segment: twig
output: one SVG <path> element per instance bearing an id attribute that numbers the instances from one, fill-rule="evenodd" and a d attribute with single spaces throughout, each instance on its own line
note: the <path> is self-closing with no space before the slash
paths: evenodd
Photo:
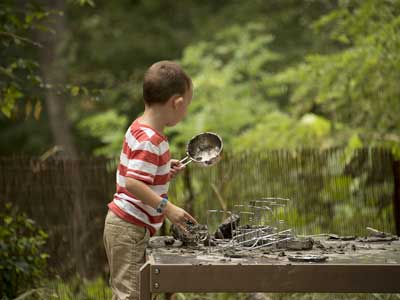
<path id="1" fill-rule="evenodd" d="M 20 295 L 16 298 L 13 300 L 21 300 L 26 298 L 36 293 L 40 293 L 39 292 L 46 289 L 44 288 L 36 288 L 38 289 L 34 289 L 27 291 Z"/>
<path id="2" fill-rule="evenodd" d="M 24 42 L 35 46 L 41 48 L 43 48 L 43 45 L 37 42 L 33 41 L 30 39 L 23 37 L 20 36 L 9 32 L 0 31 L 0 35 L 2 35 L 14 38 Z"/>

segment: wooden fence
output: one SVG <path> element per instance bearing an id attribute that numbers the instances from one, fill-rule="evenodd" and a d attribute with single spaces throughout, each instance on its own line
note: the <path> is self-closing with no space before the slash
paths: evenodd
<path id="1" fill-rule="evenodd" d="M 237 204 L 246 205 L 248 201 L 265 197 L 279 197 L 292 199 L 281 218 L 286 220 L 285 226 L 292 228 L 299 234 L 334 233 L 345 235 L 351 234 L 363 235 L 367 226 L 394 233 L 400 221 L 393 216 L 399 213 L 398 201 L 399 195 L 399 163 L 395 162 L 389 150 L 372 148 L 366 148 L 353 151 L 342 149 L 315 150 L 311 149 L 291 151 L 287 150 L 271 150 L 260 153 L 249 153 L 238 155 L 226 153 L 218 165 L 208 168 L 203 168 L 190 164 L 181 175 L 172 181 L 169 195 L 171 200 L 186 208 L 202 223 L 206 223 L 208 209 L 235 210 Z M 15 156 L 0 158 L 0 204 L 10 202 L 19 210 L 25 212 L 41 226 L 50 236 L 47 244 L 52 270 L 64 276 L 72 275 L 77 272 L 87 277 L 106 273 L 107 267 L 102 239 L 103 224 L 109 202 L 115 190 L 115 172 L 118 161 L 109 159 L 51 160 L 42 161 L 35 158 Z"/>

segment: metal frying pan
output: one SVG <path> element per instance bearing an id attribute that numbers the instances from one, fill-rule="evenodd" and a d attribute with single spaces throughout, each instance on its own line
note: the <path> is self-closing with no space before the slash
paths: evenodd
<path id="1" fill-rule="evenodd" d="M 221 138 L 217 134 L 209 132 L 204 132 L 193 137 L 188 143 L 186 148 L 186 152 L 187 156 L 180 161 L 184 166 L 193 161 L 203 166 L 210 166 L 216 163 L 220 158 L 221 153 L 223 148 L 223 143 Z"/>

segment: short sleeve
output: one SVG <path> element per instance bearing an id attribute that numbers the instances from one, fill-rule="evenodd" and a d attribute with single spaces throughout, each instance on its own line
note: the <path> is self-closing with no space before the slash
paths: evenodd
<path id="1" fill-rule="evenodd" d="M 159 164 L 160 158 L 160 149 L 149 140 L 143 141 L 135 145 L 136 147 L 128 150 L 127 157 L 127 166 L 126 177 L 133 178 L 139 180 L 148 184 L 152 184 L 156 175 Z"/>

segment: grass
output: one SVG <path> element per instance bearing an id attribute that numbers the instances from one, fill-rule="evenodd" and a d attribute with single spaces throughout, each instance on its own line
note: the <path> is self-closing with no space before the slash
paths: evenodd
<path id="1" fill-rule="evenodd" d="M 45 288 L 36 289 L 25 293 L 16 299 L 21 300 L 39 299 L 66 300 L 110 300 L 112 296 L 111 290 L 104 278 L 100 277 L 93 280 L 87 280 L 76 276 L 66 282 L 58 278 L 48 282 Z M 338 300 L 343 299 L 352 300 L 400 300 L 400 294 L 387 294 L 365 293 L 363 294 L 345 293 L 264 293 L 250 294 L 244 293 L 174 293 L 171 298 L 173 300 L 254 300 L 328 300 L 333 299 Z M 157 300 L 162 300 L 166 299 L 165 294 L 159 294 L 155 296 Z"/>

